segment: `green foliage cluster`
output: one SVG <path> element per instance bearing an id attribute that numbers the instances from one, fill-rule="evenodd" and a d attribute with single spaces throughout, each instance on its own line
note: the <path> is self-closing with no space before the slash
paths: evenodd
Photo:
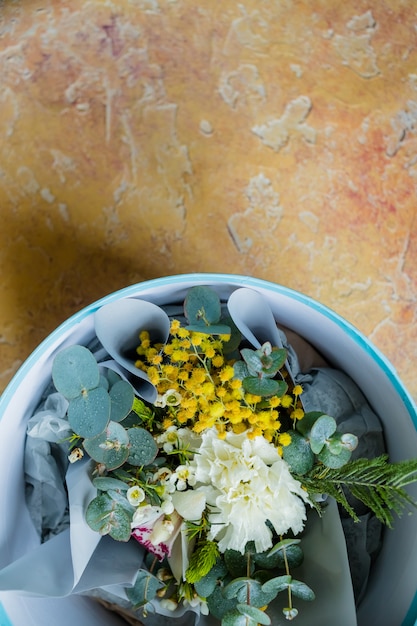
<path id="1" fill-rule="evenodd" d="M 110 369 L 104 377 L 91 351 L 81 345 L 74 345 L 65 349 L 57 355 L 53 363 L 52 376 L 55 387 L 69 401 L 68 412 L 68 421 L 75 434 L 72 438 L 72 444 L 77 445 L 81 443 L 90 458 L 109 473 L 125 465 L 125 471 L 131 467 L 137 470 L 152 463 L 157 456 L 158 448 L 152 435 L 142 424 L 150 417 L 150 412 L 143 402 L 136 398 L 132 385 Z M 129 485 L 122 480 L 95 478 L 95 485 L 98 490 L 98 495 L 88 506 L 86 516 L 87 521 L 91 528 L 103 535 L 108 534 L 118 541 L 128 541 L 131 534 L 130 522 L 134 509 L 127 500 L 126 493 Z M 129 480 L 133 479 L 128 472 Z"/>
<path id="2" fill-rule="evenodd" d="M 295 428 L 291 435 L 291 443 L 283 449 L 283 457 L 294 474 L 303 475 L 309 472 L 318 461 L 325 466 L 334 469 L 342 467 L 350 460 L 352 452 L 357 446 L 358 442 L 357 436 L 349 433 L 342 433 L 337 430 L 337 424 L 334 418 L 319 411 L 313 411 L 304 414 L 303 418 L 295 423 Z"/>
<path id="3" fill-rule="evenodd" d="M 218 555 L 214 566 L 197 580 L 195 571 L 191 566 L 186 573 L 187 580 L 193 580 L 195 589 L 199 595 L 206 598 L 210 613 L 221 621 L 222 626 L 256 626 L 260 624 L 267 626 L 272 623 L 265 609 L 279 594 L 284 592 L 287 597 L 288 609 L 293 610 L 293 597 L 308 601 L 314 600 L 314 592 L 304 583 L 293 578 L 289 571 L 302 563 L 303 555 L 299 539 L 286 538 L 279 541 L 268 551 L 261 553 L 256 552 L 253 542 L 248 543 L 243 554 L 234 550 L 228 550 L 222 555 Z"/>
<path id="4" fill-rule="evenodd" d="M 245 348 L 240 351 L 243 360 L 237 361 L 234 366 L 235 376 L 242 380 L 243 387 L 247 392 L 264 397 L 276 396 L 281 397 L 287 392 L 288 386 L 284 380 L 281 371 L 285 363 L 287 357 L 287 353 L 285 349 L 276 347 L 272 348 L 271 344 L 267 342 L 260 348 L 256 350 Z"/>

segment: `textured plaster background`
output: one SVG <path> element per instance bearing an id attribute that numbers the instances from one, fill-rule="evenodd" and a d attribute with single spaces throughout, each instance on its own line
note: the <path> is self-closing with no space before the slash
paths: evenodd
<path id="1" fill-rule="evenodd" d="M 132 283 L 168 274 L 199 271 L 246 273 L 297 289 L 333 308 L 369 336 L 391 360 L 416 398 L 415 364 L 417 352 L 417 236 L 416 213 L 417 155 L 417 11 L 413 2 L 402 0 L 317 0 L 221 0 L 88 0 L 0 0 L 0 384 L 2 389 L 22 361 L 45 336 L 72 313 L 101 296 Z"/>

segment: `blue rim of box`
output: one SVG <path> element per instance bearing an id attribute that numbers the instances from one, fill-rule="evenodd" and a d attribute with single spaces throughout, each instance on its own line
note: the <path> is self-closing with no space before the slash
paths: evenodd
<path id="1" fill-rule="evenodd" d="M 45 338 L 29 356 L 18 370 L 0 397 L 0 420 L 4 410 L 22 381 L 38 358 L 52 346 L 58 337 L 93 313 L 105 304 L 123 297 L 131 297 L 148 288 L 157 288 L 165 286 L 172 286 L 178 283 L 197 281 L 202 282 L 232 284 L 236 283 L 255 288 L 259 287 L 284 295 L 305 305 L 324 315 L 333 322 L 353 339 L 357 345 L 373 358 L 388 378 L 403 402 L 417 430 L 417 407 L 413 399 L 399 378 L 397 371 L 381 351 L 352 324 L 331 309 L 308 296 L 289 288 L 266 280 L 244 275 L 216 273 L 188 273 L 156 278 L 131 285 L 114 292 L 88 305 L 70 317 Z M 417 626 L 417 591 L 402 626 Z"/>

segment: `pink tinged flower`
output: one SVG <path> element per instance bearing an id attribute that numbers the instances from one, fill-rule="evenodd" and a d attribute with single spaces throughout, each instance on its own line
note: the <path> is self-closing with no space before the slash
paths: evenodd
<path id="1" fill-rule="evenodd" d="M 151 516 L 148 517 L 147 521 L 133 528 L 132 532 L 132 536 L 151 553 L 155 555 L 160 561 L 171 555 L 173 544 L 180 531 L 182 520 L 175 511 L 168 518 L 159 510 L 159 516 L 155 518 Z M 158 509 L 158 507 L 148 507 L 151 508 Z M 149 508 L 147 507 L 139 507 L 142 508 Z"/>

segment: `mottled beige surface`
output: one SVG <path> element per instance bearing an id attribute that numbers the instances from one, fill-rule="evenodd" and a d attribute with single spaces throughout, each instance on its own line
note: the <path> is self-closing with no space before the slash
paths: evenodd
<path id="1" fill-rule="evenodd" d="M 143 279 L 184 272 L 209 271 L 249 274 L 296 288 L 330 306 L 366 333 L 388 355 L 415 398 L 417 260 L 416 192 L 417 170 L 417 15 L 413 2 L 397 0 L 295 2 L 191 0 L 3 0 L 0 4 L 0 356 L 1 388 L 40 340 L 72 313 L 106 293 Z"/>

